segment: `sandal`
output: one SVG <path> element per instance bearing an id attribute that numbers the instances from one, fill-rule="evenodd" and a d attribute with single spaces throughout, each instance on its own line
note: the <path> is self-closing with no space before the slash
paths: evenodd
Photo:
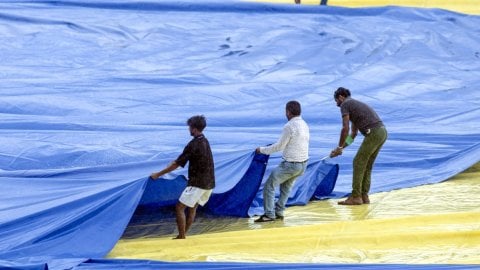
<path id="1" fill-rule="evenodd" d="M 276 220 L 265 215 L 263 215 L 261 216 L 257 219 L 253 221 L 257 223 L 262 222 L 271 222 Z"/>

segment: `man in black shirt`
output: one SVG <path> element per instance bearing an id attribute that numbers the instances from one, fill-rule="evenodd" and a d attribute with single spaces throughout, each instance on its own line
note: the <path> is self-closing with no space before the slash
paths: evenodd
<path id="1" fill-rule="evenodd" d="M 189 162 L 187 186 L 180 197 L 176 207 L 176 218 L 179 235 L 173 239 L 185 239 L 188 230 L 193 223 L 198 205 L 205 205 L 209 198 L 215 185 L 214 166 L 213 157 L 209 143 L 203 134 L 203 130 L 206 126 L 206 118 L 202 115 L 190 117 L 187 122 L 191 136 L 194 137 L 187 145 L 178 158 L 161 171 L 152 173 L 150 177 L 154 180 L 158 179 L 159 177 L 176 169 L 180 166 L 183 167 Z M 184 212 L 188 207 L 187 214 Z"/>
<path id="2" fill-rule="evenodd" d="M 338 147 L 331 152 L 330 156 L 334 157 L 342 154 L 343 149 L 352 143 L 359 130 L 365 137 L 353 161 L 353 169 L 352 192 L 350 197 L 343 201 L 338 202 L 342 205 L 358 205 L 370 203 L 368 193 L 370 189 L 372 167 L 379 152 L 387 138 L 387 132 L 382 121 L 375 111 L 368 105 L 352 98 L 349 90 L 340 86 L 334 93 L 334 98 L 339 108 L 340 106 L 342 117 L 342 127 Z M 351 133 L 349 136 L 350 123 L 351 121 Z"/>

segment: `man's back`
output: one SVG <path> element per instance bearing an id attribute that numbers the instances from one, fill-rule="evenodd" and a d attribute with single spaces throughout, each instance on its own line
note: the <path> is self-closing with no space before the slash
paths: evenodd
<path id="1" fill-rule="evenodd" d="M 291 119 L 285 126 L 285 128 L 289 129 L 290 135 L 290 139 L 285 147 L 283 151 L 283 158 L 288 161 L 293 162 L 302 162 L 309 159 L 308 153 L 309 145 L 309 128 L 306 122 L 299 116 L 298 116 Z"/>
<path id="2" fill-rule="evenodd" d="M 348 114 L 350 119 L 355 126 L 363 133 L 368 129 L 378 127 L 383 125 L 382 121 L 376 112 L 371 107 L 364 103 L 355 99 L 351 98 L 347 98 L 341 105 L 341 111 L 342 115 Z"/>
<path id="3" fill-rule="evenodd" d="M 204 189 L 212 189 L 215 187 L 214 164 L 212 152 L 209 143 L 207 139 L 203 134 L 192 139 L 185 148 L 183 153 L 177 158 L 176 162 L 183 167 L 188 161 L 189 163 L 188 173 L 189 177 L 188 182 L 188 186 L 192 186 L 197 187 Z"/>

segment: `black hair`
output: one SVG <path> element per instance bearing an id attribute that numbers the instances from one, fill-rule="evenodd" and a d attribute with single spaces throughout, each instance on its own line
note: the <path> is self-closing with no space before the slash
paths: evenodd
<path id="1" fill-rule="evenodd" d="M 344 96 L 346 98 L 351 96 L 350 90 L 346 88 L 342 87 L 340 87 L 335 91 L 334 96 L 335 100 L 336 99 L 340 96 Z"/>
<path id="2" fill-rule="evenodd" d="M 206 126 L 206 118 L 202 115 L 191 116 L 187 121 L 187 125 L 190 127 L 195 128 L 199 131 L 202 132 L 203 130 Z"/>
<path id="3" fill-rule="evenodd" d="M 301 106 L 299 102 L 297 101 L 289 101 L 286 105 L 286 110 L 287 110 L 294 116 L 299 116 L 301 113 Z"/>

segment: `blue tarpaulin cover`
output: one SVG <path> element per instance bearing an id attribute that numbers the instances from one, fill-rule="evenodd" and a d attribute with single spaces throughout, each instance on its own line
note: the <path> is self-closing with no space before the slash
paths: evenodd
<path id="1" fill-rule="evenodd" d="M 337 145 L 341 124 L 340 113 L 333 100 L 333 91 L 340 86 L 350 88 L 354 97 L 373 106 L 387 126 L 389 137 L 374 167 L 372 193 L 443 181 L 480 161 L 480 17 L 439 10 L 391 7 L 354 9 L 317 6 L 276 5 L 225 1 L 87 1 L 17 1 L 1 0 L 0 5 L 0 135 L 2 147 L 0 151 L 0 266 L 30 269 L 61 269 L 78 265 L 90 258 L 103 258 L 122 234 L 136 208 L 172 204 L 185 183 L 186 169 L 178 170 L 156 182 L 147 179 L 151 172 L 160 170 L 177 157 L 190 138 L 185 122 L 191 115 L 204 114 L 208 123 L 205 133 L 212 146 L 216 167 L 217 187 L 206 210 L 221 215 L 247 216 L 261 212 L 261 184 L 281 159 L 280 152 L 269 157 L 253 154 L 256 147 L 276 142 L 285 123 L 285 102 L 295 99 L 301 102 L 303 117 L 310 126 L 311 134 L 309 167 L 292 192 L 289 205 L 305 204 L 312 198 L 338 198 L 350 193 L 352 159 L 362 140 L 361 136 L 338 158 L 327 161 L 321 160 Z M 88 267 L 108 268 L 111 261 L 100 261 Z M 156 266 L 137 262 L 150 269 Z"/>

